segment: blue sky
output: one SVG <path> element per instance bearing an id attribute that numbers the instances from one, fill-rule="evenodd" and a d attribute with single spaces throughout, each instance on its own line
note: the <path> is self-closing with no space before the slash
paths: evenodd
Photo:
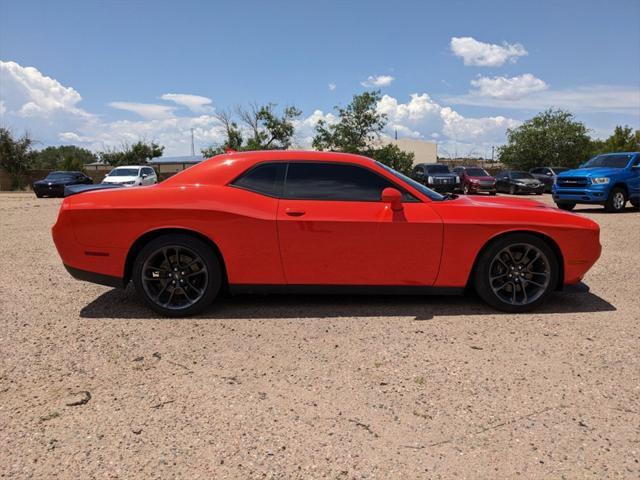
<path id="1" fill-rule="evenodd" d="M 166 143 L 168 154 L 188 153 L 188 130 L 194 127 L 199 148 L 221 139 L 215 112 L 252 102 L 296 105 L 305 112 L 298 126 L 298 144 L 307 145 L 317 118 L 331 119 L 333 105 L 348 103 L 352 95 L 368 88 L 379 88 L 385 96 L 379 108 L 390 117 L 389 133 L 438 141 L 442 152 L 481 153 L 504 141 L 504 131 L 551 105 L 571 110 L 599 136 L 605 135 L 618 123 L 640 127 L 640 4 L 637 0 L 597 1 L 445 1 L 440 2 L 412 1 L 214 2 L 196 1 L 73 1 L 47 2 L 0 0 L 0 101 L 1 123 L 19 132 L 26 127 L 43 145 L 77 143 L 97 150 L 141 138 Z"/>

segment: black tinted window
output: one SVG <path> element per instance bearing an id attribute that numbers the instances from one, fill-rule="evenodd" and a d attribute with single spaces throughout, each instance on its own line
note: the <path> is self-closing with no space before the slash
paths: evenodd
<path id="1" fill-rule="evenodd" d="M 429 173 L 437 174 L 438 173 L 450 173 L 449 168 L 445 165 L 430 165 L 424 168 Z"/>
<path id="2" fill-rule="evenodd" d="M 287 164 L 281 163 L 272 163 L 259 165 L 251 169 L 236 180 L 232 185 L 266 195 L 279 197 L 281 195 L 285 169 Z"/>
<path id="3" fill-rule="evenodd" d="M 388 187 L 398 188 L 383 177 L 362 167 L 352 165 L 323 163 L 291 163 L 288 169 L 284 197 L 295 199 L 322 200 L 363 201 L 380 201 L 382 190 Z"/>

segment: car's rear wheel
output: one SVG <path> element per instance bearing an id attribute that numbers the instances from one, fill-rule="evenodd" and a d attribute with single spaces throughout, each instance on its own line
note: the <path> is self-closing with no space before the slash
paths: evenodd
<path id="1" fill-rule="evenodd" d="M 563 202 L 559 203 L 556 203 L 556 206 L 560 209 L 568 211 L 570 211 L 574 209 L 576 205 L 576 203 L 572 203 Z"/>
<path id="2" fill-rule="evenodd" d="M 616 213 L 623 211 L 625 207 L 627 201 L 627 197 L 626 193 L 624 189 L 619 187 L 614 187 L 611 191 L 604 205 L 607 212 Z"/>
<path id="3" fill-rule="evenodd" d="M 555 289 L 559 278 L 559 262 L 554 252 L 544 240 L 532 234 L 513 234 L 498 239 L 485 248 L 478 259 L 474 274 L 475 288 L 481 298 L 494 308 L 509 312 L 522 312 L 532 310 L 545 302 Z"/>
<path id="4" fill-rule="evenodd" d="M 132 274 L 132 280 L 138 293 L 153 310 L 163 315 L 175 317 L 192 315 L 200 312 L 211 304 L 219 292 L 222 279 L 220 263 L 209 245 L 197 238 L 183 234 L 169 234 L 157 238 L 148 243 L 140 252 L 135 261 Z"/>

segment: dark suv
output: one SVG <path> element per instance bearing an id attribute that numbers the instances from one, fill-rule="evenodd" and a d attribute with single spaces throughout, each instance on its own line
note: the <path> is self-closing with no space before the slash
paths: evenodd
<path id="1" fill-rule="evenodd" d="M 460 190 L 460 177 L 450 171 L 448 166 L 440 164 L 419 164 L 414 167 L 412 175 L 415 179 L 433 190 L 440 192 L 454 192 Z"/>
<path id="2" fill-rule="evenodd" d="M 458 166 L 453 169 L 453 172 L 460 176 L 463 193 L 466 195 L 483 192 L 487 192 L 491 195 L 496 195 L 496 179 L 487 172 L 482 167 L 466 166 Z"/>
<path id="3" fill-rule="evenodd" d="M 540 167 L 529 170 L 529 173 L 545 185 L 545 191 L 549 193 L 552 191 L 552 187 L 556 179 L 558 174 L 568 170 L 568 168 L 560 167 Z"/>

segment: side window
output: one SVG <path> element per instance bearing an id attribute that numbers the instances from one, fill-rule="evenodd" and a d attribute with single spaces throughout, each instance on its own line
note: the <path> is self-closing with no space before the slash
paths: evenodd
<path id="1" fill-rule="evenodd" d="M 638 166 L 640 165 L 640 155 L 638 155 L 634 161 L 633 161 L 631 166 L 633 167 Z"/>
<path id="2" fill-rule="evenodd" d="M 530 171 L 531 174 L 538 174 L 545 173 L 539 168 L 535 168 Z"/>
<path id="3" fill-rule="evenodd" d="M 286 164 L 282 162 L 274 163 L 260 164 L 252 168 L 231 183 L 232 186 L 241 188 L 258 193 L 270 196 L 277 197 L 281 196 L 285 170 L 286 170 Z"/>
<path id="4" fill-rule="evenodd" d="M 341 164 L 301 162 L 289 164 L 285 185 L 284 197 L 290 199 L 360 201 L 380 201 L 382 190 L 388 187 L 399 188 L 382 176 L 360 166 Z M 407 195 L 415 200 L 408 192 L 404 192 L 405 201 L 412 201 L 407 199 Z"/>
<path id="5" fill-rule="evenodd" d="M 414 174 L 417 175 L 422 176 L 424 173 L 424 168 L 420 166 L 416 166 L 414 170 Z"/>

